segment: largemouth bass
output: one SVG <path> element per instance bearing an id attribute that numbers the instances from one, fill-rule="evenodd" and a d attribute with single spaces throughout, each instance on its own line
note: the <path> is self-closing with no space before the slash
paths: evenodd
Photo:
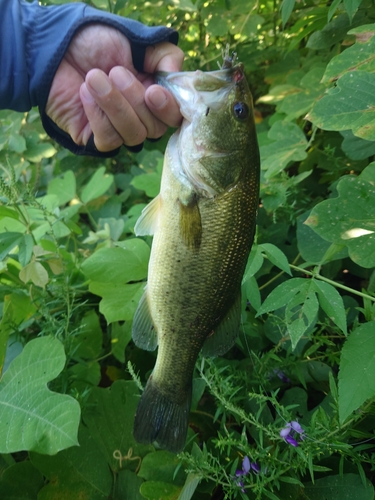
<path id="1" fill-rule="evenodd" d="M 149 265 L 148 283 L 133 320 L 133 340 L 141 349 L 154 350 L 158 345 L 158 353 L 155 366 L 142 395 L 135 415 L 134 438 L 141 443 L 156 443 L 161 447 L 174 452 L 182 451 L 186 440 L 191 399 L 193 370 L 201 348 L 204 355 L 213 356 L 224 354 L 234 343 L 239 332 L 241 309 L 241 281 L 253 240 L 259 196 L 259 155 L 254 121 L 252 97 L 246 81 L 242 64 L 236 64 L 226 53 L 222 69 L 210 72 L 181 72 L 162 75 L 158 81 L 176 97 L 184 118 L 181 126 L 169 140 L 165 154 L 160 193 L 144 210 L 135 227 L 136 235 L 154 234 Z"/>

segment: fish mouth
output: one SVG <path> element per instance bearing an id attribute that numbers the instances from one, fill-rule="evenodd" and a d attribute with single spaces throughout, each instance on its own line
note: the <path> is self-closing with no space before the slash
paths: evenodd
<path id="1" fill-rule="evenodd" d="M 226 68 L 210 72 L 204 72 L 200 70 L 193 72 L 175 72 L 171 73 L 163 72 L 156 73 L 156 83 L 162 86 L 172 93 L 179 105 L 181 113 L 185 119 L 191 122 L 196 114 L 206 113 L 207 109 L 219 110 L 225 105 L 227 96 L 237 81 L 236 77 L 238 66 L 231 68 Z"/>

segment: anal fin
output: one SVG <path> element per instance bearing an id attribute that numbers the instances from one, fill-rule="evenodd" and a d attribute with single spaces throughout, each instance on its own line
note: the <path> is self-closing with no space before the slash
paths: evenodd
<path id="1" fill-rule="evenodd" d="M 241 293 L 239 293 L 235 301 L 224 317 L 220 324 L 216 328 L 212 335 L 206 339 L 202 349 L 202 355 L 209 357 L 224 355 L 234 344 L 237 338 L 239 332 L 241 316 Z"/>
<path id="2" fill-rule="evenodd" d="M 132 337 L 135 344 L 140 348 L 149 351 L 155 350 L 158 344 L 157 332 L 154 326 L 150 312 L 147 297 L 147 288 L 141 298 L 134 316 L 132 328 Z"/>

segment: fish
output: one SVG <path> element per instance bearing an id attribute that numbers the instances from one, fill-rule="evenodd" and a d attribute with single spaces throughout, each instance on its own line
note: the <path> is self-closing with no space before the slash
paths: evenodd
<path id="1" fill-rule="evenodd" d="M 139 401 L 134 420 L 133 434 L 136 441 L 147 444 L 154 443 L 163 449 L 178 454 L 184 447 L 187 435 L 192 394 L 193 371 L 200 351 L 205 356 L 218 356 L 224 354 L 234 345 L 240 328 L 241 306 L 241 282 L 253 241 L 259 200 L 259 184 L 260 160 L 254 118 L 253 100 L 246 78 L 243 64 L 235 61 L 235 56 L 226 51 L 221 69 L 207 72 L 199 70 L 160 74 L 157 81 L 172 93 L 179 105 L 183 119 L 181 126 L 170 138 L 166 147 L 159 195 L 144 209 L 135 226 L 136 236 L 153 235 L 147 283 L 133 318 L 132 335 L 134 343 L 141 349 L 152 351 L 158 347 L 156 362 Z"/>

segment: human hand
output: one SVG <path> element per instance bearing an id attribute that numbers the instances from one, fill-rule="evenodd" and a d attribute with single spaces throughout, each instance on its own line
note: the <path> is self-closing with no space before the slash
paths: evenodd
<path id="1" fill-rule="evenodd" d="M 126 37 L 115 29 L 104 25 L 91 25 L 82 29 L 73 39 L 55 75 L 50 91 L 46 108 L 47 115 L 79 145 L 86 145 L 93 132 L 96 149 L 102 152 L 114 150 L 123 144 L 133 146 L 140 144 L 147 138 L 158 138 L 163 135 L 168 126 L 178 126 L 181 120 L 181 116 L 178 105 L 171 94 L 164 88 L 154 84 L 153 73 L 157 71 L 180 71 L 184 56 L 182 51 L 173 44 L 165 42 L 147 48 L 144 63 L 144 73 L 140 73 L 134 68 L 130 45 Z"/>

